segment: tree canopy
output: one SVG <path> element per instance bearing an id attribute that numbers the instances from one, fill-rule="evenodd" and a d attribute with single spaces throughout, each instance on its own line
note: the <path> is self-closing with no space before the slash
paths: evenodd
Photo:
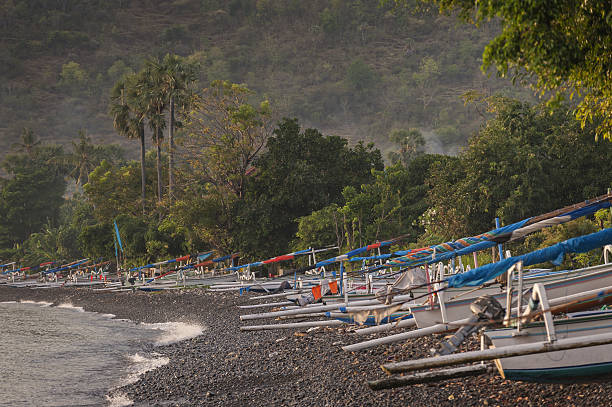
<path id="1" fill-rule="evenodd" d="M 434 212 L 431 220 L 441 235 L 452 239 L 490 229 L 493 225 L 493 219 L 498 215 L 505 224 L 539 214 L 604 193 L 611 184 L 606 174 L 612 174 L 612 165 L 609 159 L 612 149 L 612 143 L 595 141 L 593 127 L 587 126 L 583 131 L 577 122 L 570 117 L 568 108 L 557 108 L 552 114 L 542 106 L 532 106 L 511 99 L 490 99 L 491 107 L 497 114 L 480 132 L 470 139 L 469 148 L 457 158 L 433 167 L 430 179 L 430 203 Z"/>
<path id="2" fill-rule="evenodd" d="M 248 183 L 245 199 L 238 204 L 236 230 L 238 247 L 248 253 L 263 254 L 269 251 L 280 252 L 287 249 L 297 230 L 296 219 L 331 204 L 340 202 L 343 188 L 348 185 L 359 188 L 361 184 L 368 183 L 372 180 L 372 170 L 380 170 L 384 167 L 380 152 L 371 145 L 358 144 L 349 148 L 347 140 L 336 136 L 325 136 L 315 129 L 301 129 L 296 119 L 285 119 L 280 122 L 272 137 L 268 140 L 265 151 L 254 163 L 255 171 Z"/>
<path id="3" fill-rule="evenodd" d="M 576 115 L 584 127 L 588 121 L 597 123 L 595 134 L 612 141 L 612 23 L 612 5 L 609 1 L 593 0 L 562 0 L 551 3 L 543 1 L 526 2 L 519 0 L 497 0 L 482 2 L 467 0 L 433 0 L 443 12 L 457 10 L 462 20 L 479 25 L 488 20 L 500 18 L 502 30 L 484 49 L 482 68 L 485 72 L 493 65 L 500 76 L 510 75 L 515 80 L 520 80 L 530 84 L 543 95 L 552 92 L 550 101 L 557 102 L 567 97 L 579 99 Z M 407 6 L 408 0 L 395 0 L 395 2 Z"/>

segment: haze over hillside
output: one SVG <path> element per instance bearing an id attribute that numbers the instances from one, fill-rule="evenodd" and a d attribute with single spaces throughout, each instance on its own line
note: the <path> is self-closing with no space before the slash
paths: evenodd
<path id="1" fill-rule="evenodd" d="M 4 62 L 0 68 L 0 155 L 4 154 L 26 126 L 44 140 L 66 143 L 78 137 L 78 129 L 86 129 L 96 142 L 119 142 L 135 152 L 137 143 L 122 139 L 114 133 L 107 106 L 110 87 L 126 72 L 139 70 L 145 58 L 171 52 L 199 61 L 203 68 L 199 78 L 200 88 L 218 78 L 246 84 L 260 95 L 269 98 L 281 116 L 297 117 L 304 125 L 318 128 L 325 133 L 374 142 L 383 150 L 391 148 L 387 135 L 392 129 L 419 128 L 426 137 L 429 151 L 454 153 L 481 123 L 482 117 L 474 106 L 465 106 L 460 95 L 471 90 L 487 95 L 499 92 L 528 98 L 529 92 L 506 81 L 483 75 L 479 67 L 482 50 L 498 29 L 494 24 L 477 29 L 461 23 L 454 17 L 440 16 L 436 10 L 396 11 L 378 5 L 378 1 L 318 0 L 179 0 L 171 2 L 157 0 L 57 1 L 35 2 L 7 1 L 0 9 L 0 57 Z"/>

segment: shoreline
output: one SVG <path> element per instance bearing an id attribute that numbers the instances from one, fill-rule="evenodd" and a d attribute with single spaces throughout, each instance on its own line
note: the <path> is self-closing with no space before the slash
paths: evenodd
<path id="1" fill-rule="evenodd" d="M 235 306 L 252 302 L 234 293 L 212 293 L 199 289 L 162 291 L 157 293 L 131 292 L 95 292 L 87 289 L 57 288 L 38 290 L 0 286 L 0 302 L 25 300 L 50 302 L 54 305 L 67 302 L 86 311 L 114 314 L 115 318 L 144 323 L 181 322 L 203 326 L 203 334 L 172 344 L 156 346 L 156 351 L 170 359 L 169 363 L 145 373 L 134 383 L 115 389 L 112 393 L 122 393 L 137 405 L 276 406 L 383 406 L 403 405 L 418 406 L 443 405 L 536 405 L 541 406 L 606 405 L 612 388 L 612 382 L 564 385 L 504 381 L 498 374 L 487 375 L 375 392 L 368 388 L 366 381 L 384 377 L 379 365 L 392 360 L 404 360 L 426 355 L 438 342 L 440 338 L 425 338 L 389 346 L 382 346 L 358 353 L 349 353 L 341 350 L 339 344 L 345 345 L 356 341 L 346 328 L 322 328 L 309 331 L 299 330 L 240 332 L 239 309 Z M 476 346 L 473 338 L 467 346 Z"/>

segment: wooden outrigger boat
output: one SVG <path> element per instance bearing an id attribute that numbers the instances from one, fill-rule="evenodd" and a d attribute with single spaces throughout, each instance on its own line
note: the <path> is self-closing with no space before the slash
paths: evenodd
<path id="1" fill-rule="evenodd" d="M 569 314 L 566 318 L 553 319 L 553 313 L 588 308 L 599 305 L 612 303 L 612 286 L 590 293 L 584 293 L 579 299 L 557 304 L 548 300 L 546 290 L 542 284 L 536 284 L 533 288 L 529 305 L 523 313 L 520 305 L 512 310 L 517 316 L 512 327 L 485 330 L 481 337 L 481 350 L 455 354 L 442 353 L 443 356 L 386 364 L 381 367 L 390 375 L 440 367 L 458 365 L 473 362 L 493 360 L 504 379 L 549 383 L 586 382 L 601 380 L 612 376 L 612 311 L 601 311 L 578 314 Z M 376 390 L 392 388 L 443 379 L 469 376 L 491 372 L 491 366 L 480 364 L 445 370 L 391 377 L 369 382 L 369 386 Z M 543 322 L 529 322 L 532 318 L 543 315 Z M 508 317 L 511 313 L 507 311 L 505 320 L 507 324 L 511 321 Z"/>
<path id="2" fill-rule="evenodd" d="M 525 255 L 512 257 L 500 262 L 484 266 L 459 275 L 453 276 L 447 280 L 449 285 L 457 287 L 475 285 L 481 285 L 483 281 L 488 281 L 505 272 L 510 272 L 507 281 L 513 281 L 511 276 L 513 267 L 520 263 L 522 271 L 523 261 L 527 261 L 531 264 L 541 263 L 546 261 L 562 259 L 564 252 L 586 252 L 610 244 L 612 240 L 612 227 L 589 235 L 571 239 L 557 244 Z M 462 313 L 463 318 L 452 319 L 430 326 L 407 332 L 400 333 L 384 337 L 344 346 L 343 350 L 350 351 L 362 350 L 371 347 L 448 331 L 455 330 L 470 318 Z M 583 277 L 578 277 L 574 280 L 569 280 L 572 284 L 563 285 L 568 282 L 559 281 L 553 291 L 555 296 L 550 300 L 555 301 L 585 292 L 590 287 L 595 286 L 595 290 L 603 286 L 602 282 L 608 281 L 605 269 L 600 274 L 596 273 L 588 274 Z M 524 293 L 523 282 L 519 277 L 518 284 L 518 293 Z M 402 321 L 397 325 L 409 326 L 414 321 Z M 516 297 L 509 292 L 506 296 L 509 301 Z M 589 285 L 593 281 L 597 281 L 597 284 Z"/>
<path id="3" fill-rule="evenodd" d="M 452 264 L 455 257 L 492 247 L 501 242 L 508 242 L 544 228 L 560 224 L 579 217 L 591 214 L 597 210 L 609 207 L 612 194 L 607 194 L 593 200 L 570 206 L 536 217 L 526 219 L 520 222 L 493 230 L 483 234 L 433 246 L 417 249 L 398 251 L 389 254 L 359 258 L 355 257 L 363 252 L 392 243 L 395 239 L 359 248 L 339 256 L 313 264 L 313 268 L 325 266 L 338 261 L 341 265 L 340 280 L 340 287 L 342 291 L 347 291 L 342 281 L 346 281 L 342 263 L 351 259 L 367 260 L 396 258 L 386 267 L 401 266 L 415 267 L 419 265 L 437 263 L 443 260 L 449 260 Z M 464 303 L 464 311 L 469 305 L 470 299 L 483 294 L 472 287 L 465 288 L 459 287 L 445 287 L 445 292 L 438 295 L 441 305 L 440 311 L 432 310 L 429 322 L 423 322 L 420 326 L 432 326 L 433 322 L 455 320 L 455 318 L 445 314 L 445 310 L 443 297 L 448 296 L 461 299 L 450 307 Z M 265 314 L 242 315 L 241 319 L 255 319 L 298 314 L 296 310 L 288 309 L 284 311 Z M 531 279 L 526 279 L 528 285 L 540 281 L 558 281 L 570 275 L 564 274 L 536 276 Z M 429 272 L 427 273 L 427 283 L 424 287 L 410 290 L 414 296 L 418 298 L 428 294 L 431 289 Z M 349 311 L 349 298 L 344 292 L 345 309 L 336 308 L 312 309 L 305 312 L 335 311 L 333 310 Z M 425 312 L 431 307 L 420 306 L 415 302 L 412 309 Z M 499 288 L 490 287 L 485 290 L 500 293 Z M 366 282 L 371 276 L 370 272 L 366 270 Z M 434 291 L 440 291 L 441 286 L 437 285 Z M 411 300 L 402 297 L 402 301 L 406 302 Z M 397 302 L 399 298 L 394 298 L 391 302 Z M 367 305 L 377 306 L 376 302 Z M 572 292 L 579 292 L 579 288 Z M 439 278 L 444 277 L 439 273 Z M 409 290 L 399 290 L 405 292 Z"/>
<path id="4" fill-rule="evenodd" d="M 570 382 L 604 380 L 612 375 L 612 344 L 601 345 L 570 350 L 565 350 L 499 359 L 494 360 L 503 379 L 542 382 Z M 556 319 L 550 332 L 544 322 L 536 322 L 523 327 L 519 333 L 514 327 L 489 330 L 484 332 L 485 337 L 491 342 L 494 348 L 513 347 L 524 344 L 549 343 L 565 339 L 584 339 L 586 343 L 592 335 L 612 334 L 612 311 L 598 311 L 590 313 L 574 314 L 562 319 Z M 553 334 L 556 341 L 545 340 Z"/>
<path id="5" fill-rule="evenodd" d="M 548 276 L 529 278 L 523 278 L 524 289 L 528 289 L 538 283 L 545 284 L 550 299 L 574 294 L 605 286 L 612 285 L 612 264 L 603 264 L 596 266 L 574 270 Z M 416 325 L 420 328 L 429 327 L 443 322 L 459 320 L 471 316 L 470 304 L 476 297 L 487 294 L 493 295 L 497 300 L 502 301 L 506 295 L 505 292 L 497 288 L 479 289 L 468 294 L 463 298 L 452 301 L 445 301 L 444 298 L 453 294 L 447 293 L 438 296 L 438 303 L 433 306 L 426 305 L 409 308 L 415 317 Z"/>

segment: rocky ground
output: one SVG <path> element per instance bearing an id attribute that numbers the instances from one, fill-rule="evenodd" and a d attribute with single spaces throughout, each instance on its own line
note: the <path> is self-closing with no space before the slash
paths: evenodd
<path id="1" fill-rule="evenodd" d="M 198 323 L 206 328 L 202 336 L 156 349 L 170 358 L 170 363 L 143 375 L 139 381 L 121 389 L 136 405 L 147 406 L 201 405 L 208 406 L 429 406 L 433 405 L 476 406 L 488 405 L 561 406 L 583 405 L 602 406 L 611 404 L 612 383 L 557 385 L 547 385 L 505 381 L 496 374 L 375 392 L 368 388 L 366 381 L 385 377 L 379 366 L 386 361 L 403 360 L 424 356 L 439 342 L 440 337 L 424 338 L 390 346 L 382 346 L 357 353 L 346 353 L 339 346 L 364 340 L 356 337 L 346 328 L 322 328 L 309 331 L 299 330 L 240 332 L 239 314 L 248 312 L 235 306 L 253 302 L 234 293 L 209 293 L 199 289 L 153 293 L 115 293 L 66 288 L 36 290 L 0 287 L 0 301 L 23 300 L 47 301 L 56 303 L 69 302 L 90 311 L 115 314 L 117 318 L 125 318 L 140 322 L 177 322 Z"/>

